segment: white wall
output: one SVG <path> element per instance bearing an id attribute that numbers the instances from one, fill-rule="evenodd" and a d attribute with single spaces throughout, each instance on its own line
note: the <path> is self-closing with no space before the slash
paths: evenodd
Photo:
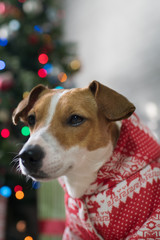
<path id="1" fill-rule="evenodd" d="M 160 21 L 160 0 L 78 0 L 65 0 L 66 11 L 65 24 L 65 39 L 68 41 L 73 41 L 77 42 L 77 52 L 82 64 L 81 71 L 74 77 L 74 81 L 77 87 L 83 87 L 93 80 L 96 79 L 122 93 L 135 103 L 138 111 L 142 116 L 146 114 L 144 109 L 147 102 L 154 102 L 160 109 Z"/>

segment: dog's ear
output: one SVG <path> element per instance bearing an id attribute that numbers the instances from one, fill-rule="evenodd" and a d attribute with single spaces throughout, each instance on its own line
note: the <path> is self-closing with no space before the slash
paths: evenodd
<path id="1" fill-rule="evenodd" d="M 38 85 L 32 89 L 28 96 L 19 103 L 17 107 L 14 111 L 12 116 L 12 120 L 15 125 L 17 125 L 18 121 L 21 119 L 23 121 L 25 121 L 25 118 L 30 110 L 33 106 L 34 104 L 42 94 L 42 92 L 48 89 L 46 86 L 40 84 Z"/>
<path id="2" fill-rule="evenodd" d="M 103 85 L 96 81 L 93 81 L 89 86 L 89 88 L 94 96 L 98 106 L 99 111 L 103 112 L 106 118 L 111 121 L 115 121 L 125 119 L 132 115 L 132 114 L 135 110 L 135 106 L 130 102 L 129 102 L 127 98 L 113 90 Z"/>

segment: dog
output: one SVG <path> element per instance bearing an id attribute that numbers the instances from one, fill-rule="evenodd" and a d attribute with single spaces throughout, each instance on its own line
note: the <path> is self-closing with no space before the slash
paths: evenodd
<path id="1" fill-rule="evenodd" d="M 94 240 L 103 239 L 107 240 L 134 239 L 160 239 L 160 146 L 148 128 L 142 124 L 135 112 L 135 107 L 127 98 L 113 90 L 103 85 L 97 81 L 92 81 L 87 88 L 82 88 L 54 90 L 43 85 L 39 85 L 32 89 L 28 96 L 21 101 L 13 113 L 13 123 L 16 124 L 20 120 L 29 126 L 31 134 L 30 137 L 19 152 L 19 165 L 22 173 L 37 181 L 47 181 L 58 178 L 65 191 L 66 221 L 66 226 L 63 237 L 64 240 Z"/>

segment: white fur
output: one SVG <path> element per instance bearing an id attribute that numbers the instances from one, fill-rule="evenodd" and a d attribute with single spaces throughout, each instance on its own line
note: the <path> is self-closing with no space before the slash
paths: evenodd
<path id="1" fill-rule="evenodd" d="M 81 148 L 77 145 L 73 147 L 68 150 L 65 150 L 52 135 L 51 136 L 45 127 L 33 135 L 35 136 L 32 136 L 25 145 L 24 148 L 29 144 L 37 144 L 41 146 L 45 151 L 45 157 L 43 160 L 43 165 L 41 169 L 48 175 L 48 179 L 45 180 L 54 179 L 62 176 L 64 182 L 70 195 L 70 196 L 78 198 L 82 196 L 85 192 L 89 186 L 96 178 L 98 171 L 102 166 L 110 157 L 113 151 L 113 147 L 111 141 L 106 147 L 102 148 L 92 151 L 90 151 L 85 148 Z M 23 172 L 24 174 L 24 167 L 22 167 Z M 44 179 L 37 179 L 42 181 Z"/>
<path id="2" fill-rule="evenodd" d="M 111 156 L 113 151 L 113 146 L 111 142 L 107 145 L 107 147 L 97 149 L 97 150 L 92 151 L 88 151 L 88 150 L 84 148 L 80 148 L 77 146 L 70 149 L 69 152 L 66 152 L 67 159 L 65 160 L 72 162 L 73 164 L 73 168 L 69 171 L 66 174 L 63 178 L 63 180 L 65 183 L 68 192 L 70 196 L 74 198 L 78 198 L 82 196 L 86 191 L 91 183 L 92 183 L 96 180 L 97 174 L 98 171 Z M 71 159 L 67 157 L 71 157 L 69 155 L 73 156 L 72 157 Z"/>
<path id="3" fill-rule="evenodd" d="M 45 152 L 45 156 L 43 160 L 43 164 L 40 170 L 47 174 L 47 178 L 45 180 L 54 179 L 62 176 L 63 181 L 64 181 L 70 196 L 78 198 L 82 196 L 85 192 L 91 183 L 95 181 L 98 171 L 102 166 L 110 157 L 113 150 L 113 146 L 111 142 L 105 147 L 92 151 L 87 150 L 86 148 L 82 148 L 77 145 L 72 147 L 67 150 L 61 146 L 54 136 L 51 135 L 48 129 L 51 121 L 55 113 L 55 110 L 58 102 L 61 97 L 65 92 L 55 94 L 52 99 L 50 105 L 48 112 L 48 116 L 44 125 L 45 126 L 31 135 L 31 136 L 22 149 L 20 155 L 25 149 L 29 145 L 34 145 L 39 144 Z M 22 164 L 20 159 L 20 167 L 23 174 L 28 175 L 34 179 L 34 177 L 29 175 L 29 173 Z M 38 178 L 35 179 L 43 181 L 44 179 Z"/>
<path id="4" fill-rule="evenodd" d="M 59 100 L 65 93 L 69 91 L 70 90 L 64 90 L 63 92 L 55 94 L 52 98 L 50 104 L 50 106 L 48 112 L 48 116 L 46 120 L 46 123 L 44 124 L 49 125 L 52 119 L 55 112 L 56 107 Z"/>

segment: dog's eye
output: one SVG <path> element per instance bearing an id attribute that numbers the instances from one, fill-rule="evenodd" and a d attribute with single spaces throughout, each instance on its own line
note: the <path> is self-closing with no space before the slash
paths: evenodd
<path id="1" fill-rule="evenodd" d="M 36 120 L 35 115 L 31 114 L 33 115 L 28 116 L 28 123 L 30 127 L 33 127 L 35 124 Z"/>
<path id="2" fill-rule="evenodd" d="M 77 115 L 73 115 L 71 116 L 70 116 L 67 122 L 69 125 L 75 127 L 80 125 L 86 120 L 82 117 Z"/>

